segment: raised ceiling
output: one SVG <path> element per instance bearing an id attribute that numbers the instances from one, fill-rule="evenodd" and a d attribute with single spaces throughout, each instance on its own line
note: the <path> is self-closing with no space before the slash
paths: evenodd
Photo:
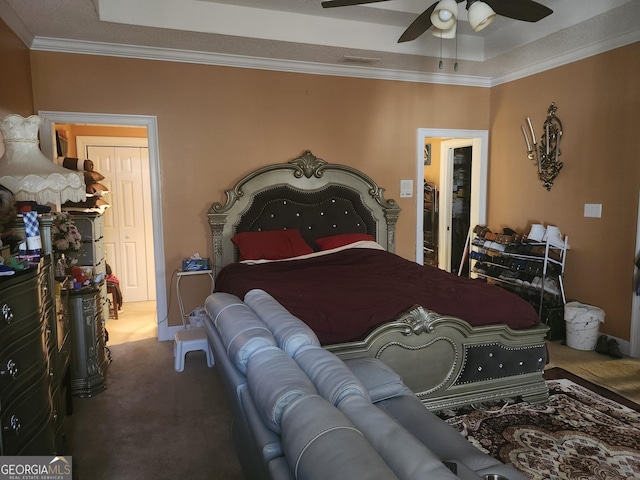
<path id="1" fill-rule="evenodd" d="M 336 75 L 485 86 L 495 85 L 640 40 L 640 0 L 536 0 L 555 12 L 535 24 L 499 17 L 487 28 L 478 33 L 473 33 L 466 20 L 464 3 L 459 4 L 460 21 L 456 40 L 440 40 L 428 32 L 414 41 L 398 44 L 397 40 L 410 23 L 435 0 L 390 0 L 368 5 L 323 9 L 319 0 L 0 0 L 0 16 L 31 49 L 130 57 Z M 439 58 L 443 60 L 443 68 L 439 69 Z M 453 71 L 456 57 L 459 68 Z"/>

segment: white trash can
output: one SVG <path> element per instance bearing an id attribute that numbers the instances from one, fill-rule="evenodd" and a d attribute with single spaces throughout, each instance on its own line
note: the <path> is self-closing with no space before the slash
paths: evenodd
<path id="1" fill-rule="evenodd" d="M 598 307 L 584 304 L 577 302 L 569 302 L 564 307 L 564 316 L 566 327 L 566 342 L 569 347 L 579 350 L 594 350 L 596 346 L 599 333 L 599 329 L 600 323 L 604 322 L 605 316 L 605 312 Z"/>

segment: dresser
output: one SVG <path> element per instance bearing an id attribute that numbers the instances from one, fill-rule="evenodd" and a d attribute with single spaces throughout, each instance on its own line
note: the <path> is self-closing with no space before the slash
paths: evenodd
<path id="1" fill-rule="evenodd" d="M 69 211 L 71 217 L 82 238 L 82 246 L 80 251 L 72 255 L 77 258 L 79 266 L 91 268 L 93 277 L 100 277 L 104 278 L 106 275 L 106 257 L 104 241 L 104 217 L 101 213 L 95 212 L 81 212 Z M 109 316 L 107 286 L 105 281 L 100 285 L 99 292 L 101 307 L 104 311 L 104 317 L 106 320 Z"/>
<path id="2" fill-rule="evenodd" d="M 9 277 L 0 277 L 0 430 L 2 455 L 55 454 L 66 454 L 64 420 L 73 411 L 70 386 L 70 330 L 67 315 L 67 297 L 64 293 L 64 284 L 55 279 L 52 264 L 51 235 L 52 215 L 39 215 L 40 233 L 42 240 L 43 256 L 38 265 Z M 12 228 L 14 235 L 25 238 L 24 224 L 20 215 Z M 43 415 L 44 408 L 49 412 L 46 426 L 35 421 L 41 428 L 33 428 L 33 415 Z M 41 374 L 47 378 L 47 399 L 41 395 Z M 41 349 L 46 361 L 43 369 L 41 365 Z M 21 414 L 10 411 L 17 404 Z M 42 333 L 41 340 L 36 340 L 36 330 Z M 14 399 L 15 394 L 19 395 L 19 400 Z"/>
<path id="3" fill-rule="evenodd" d="M 100 285 L 69 291 L 69 316 L 71 335 L 72 354 L 71 363 L 71 388 L 73 394 L 83 397 L 90 397 L 106 389 L 106 377 L 109 361 L 107 348 L 104 311 L 100 291 L 104 285 Z"/>
<path id="4" fill-rule="evenodd" d="M 3 277 L 0 281 L 0 454 L 5 455 L 48 455 L 65 453 L 64 422 L 68 409 L 68 386 L 69 348 L 65 314 L 57 315 L 55 297 L 55 287 L 52 283 L 51 264 L 48 256 L 34 266 L 11 277 Z M 61 310 L 64 298 L 60 297 L 59 304 Z"/>
<path id="5" fill-rule="evenodd" d="M 71 364 L 71 388 L 73 394 L 83 397 L 90 397 L 106 389 L 106 377 L 109 359 L 106 343 L 107 336 L 105 323 L 109 315 L 109 309 L 107 300 L 106 261 L 104 242 L 104 216 L 96 212 L 69 212 L 82 238 L 82 248 L 75 256 L 78 261 L 77 266 L 90 268 L 92 277 L 100 281 L 89 286 L 67 292 L 69 296 L 68 308 L 71 336 L 72 355 Z"/>

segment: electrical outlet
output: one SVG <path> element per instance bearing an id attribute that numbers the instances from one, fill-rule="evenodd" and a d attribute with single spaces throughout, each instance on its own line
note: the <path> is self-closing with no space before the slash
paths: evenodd
<path id="1" fill-rule="evenodd" d="M 602 204 L 585 204 L 584 207 L 584 217 L 597 218 L 601 218 L 602 214 Z"/>

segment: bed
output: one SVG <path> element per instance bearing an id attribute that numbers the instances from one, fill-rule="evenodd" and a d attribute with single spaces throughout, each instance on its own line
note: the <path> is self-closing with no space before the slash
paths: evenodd
<path id="1" fill-rule="evenodd" d="M 224 291 L 242 298 L 247 291 L 257 287 L 266 291 L 286 308 L 314 329 L 324 347 L 344 359 L 369 356 L 381 359 L 397 372 L 428 408 L 435 410 L 493 400 L 518 397 L 531 403 L 542 403 L 548 399 L 548 390 L 541 376 L 548 358 L 544 340 L 548 327 L 540 323 L 535 309 L 520 297 L 481 280 L 459 277 L 428 265 L 420 265 L 395 255 L 396 223 L 401 210 L 395 201 L 384 197 L 384 190 L 365 174 L 349 166 L 328 163 L 307 151 L 291 161 L 261 168 L 249 174 L 226 192 L 226 202 L 215 202 L 207 213 L 210 226 L 217 291 Z"/>

